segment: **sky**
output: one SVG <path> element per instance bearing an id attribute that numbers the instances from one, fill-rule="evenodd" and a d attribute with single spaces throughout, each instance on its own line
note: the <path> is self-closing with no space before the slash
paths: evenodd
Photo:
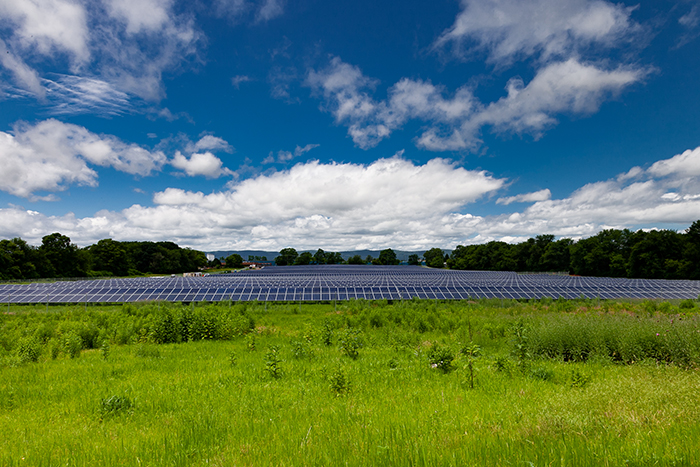
<path id="1" fill-rule="evenodd" d="M 336 0 L 0 0 L 0 238 L 19 237 L 37 246 L 44 235 L 60 232 L 82 247 L 107 237 L 121 241 L 168 241 L 204 251 L 297 248 L 339 251 L 391 248 L 411 251 L 499 241 L 520 242 L 540 234 L 580 239 L 611 228 L 684 230 L 700 217 L 700 1 L 609 2 L 602 0 Z"/>

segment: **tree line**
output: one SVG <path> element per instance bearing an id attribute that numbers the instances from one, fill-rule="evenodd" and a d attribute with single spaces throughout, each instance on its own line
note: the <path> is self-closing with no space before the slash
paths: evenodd
<path id="1" fill-rule="evenodd" d="M 639 278 L 666 279 L 700 279 L 700 221 L 696 221 L 687 229 L 681 233 L 671 230 L 632 231 L 611 229 L 601 231 L 597 235 L 577 241 L 566 238 L 555 240 L 553 235 L 540 235 L 518 244 L 511 244 L 495 241 L 479 245 L 457 246 L 445 260 L 446 267 L 454 269 L 489 270 L 497 271 L 562 272 L 585 276 Z M 436 260 L 434 266 L 439 267 Z"/>
<path id="2" fill-rule="evenodd" d="M 90 277 L 140 275 L 145 273 L 168 274 L 195 271 L 207 264 L 206 256 L 203 252 L 180 247 L 172 242 L 121 242 L 110 239 L 103 239 L 92 245 L 82 248 L 72 244 L 70 238 L 59 233 L 53 233 L 42 238 L 42 244 L 36 248 L 20 238 L 8 240 L 0 240 L 0 280 L 10 280 L 67 277 Z"/>
<path id="3" fill-rule="evenodd" d="M 318 249 L 314 255 L 307 251 L 300 254 L 293 248 L 283 248 L 275 259 L 276 266 L 297 265 L 322 264 L 364 264 L 387 265 L 399 265 L 401 261 L 397 259 L 396 254 L 392 249 L 381 250 L 378 258 L 374 258 L 369 255 L 364 259 L 359 255 L 355 255 L 351 257 L 346 261 L 339 252 L 326 252 L 322 249 Z"/>

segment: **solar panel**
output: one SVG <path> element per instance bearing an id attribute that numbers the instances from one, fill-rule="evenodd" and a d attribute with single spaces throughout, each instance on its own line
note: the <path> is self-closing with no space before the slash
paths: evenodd
<path id="1" fill-rule="evenodd" d="M 171 277 L 95 280 L 89 281 L 20 284 L 0 283 L 0 303 L 69 303 L 132 302 L 148 300 L 182 301 L 320 301 L 363 299 L 377 299 L 406 300 L 415 297 L 428 299 L 507 298 L 577 298 L 581 296 L 589 298 L 674 298 L 678 299 L 697 298 L 700 293 L 700 281 L 578 277 L 541 274 L 520 275 L 512 272 L 438 270 L 407 266 L 360 266 L 334 265 L 321 266 L 268 267 L 262 270 L 193 278 Z"/>

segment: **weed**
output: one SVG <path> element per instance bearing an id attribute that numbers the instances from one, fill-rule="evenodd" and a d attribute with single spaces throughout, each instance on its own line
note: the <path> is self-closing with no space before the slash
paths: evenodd
<path id="1" fill-rule="evenodd" d="M 282 371 L 280 367 L 281 359 L 279 355 L 279 348 L 275 345 L 268 347 L 265 357 L 265 370 L 267 374 L 271 377 L 275 379 L 282 377 Z"/>
<path id="2" fill-rule="evenodd" d="M 63 337 L 63 350 L 71 359 L 79 357 L 82 349 L 83 343 L 81 337 L 77 334 L 71 331 Z"/>
<path id="3" fill-rule="evenodd" d="M 105 339 L 102 343 L 100 347 L 102 358 L 105 360 L 107 360 L 109 356 L 110 352 L 110 346 L 109 341 Z"/>
<path id="4" fill-rule="evenodd" d="M 359 356 L 359 350 L 362 346 L 361 332 L 357 329 L 351 328 L 345 328 L 339 337 L 339 347 L 342 353 L 353 359 L 357 359 Z"/>
<path id="5" fill-rule="evenodd" d="M 292 354 L 295 359 L 307 359 L 312 357 L 313 353 L 310 345 L 309 344 L 308 340 L 295 340 L 291 342 Z"/>
<path id="6" fill-rule="evenodd" d="M 554 379 L 555 373 L 551 370 L 544 367 L 536 367 L 531 370 L 528 376 L 532 379 L 544 381 L 551 381 Z"/>
<path id="7" fill-rule="evenodd" d="M 496 356 L 493 363 L 493 367 L 496 372 L 504 373 L 510 376 L 513 372 L 515 370 L 516 366 L 515 362 L 509 358 L 504 356 Z"/>
<path id="8" fill-rule="evenodd" d="M 436 368 L 445 373 L 451 372 L 454 369 L 453 362 L 456 356 L 452 349 L 436 342 L 430 348 L 427 354 L 428 361 L 432 368 Z"/>
<path id="9" fill-rule="evenodd" d="M 577 368 L 575 368 L 570 371 L 568 382 L 569 386 L 573 388 L 582 388 L 586 386 L 591 380 L 591 376 L 585 373 Z"/>
<path id="10" fill-rule="evenodd" d="M 133 403 L 129 397 L 125 396 L 114 395 L 100 400 L 100 412 L 101 418 L 104 418 L 131 411 L 133 407 Z"/>
<path id="11" fill-rule="evenodd" d="M 350 382 L 346 373 L 344 369 L 339 365 L 334 372 L 329 376 L 330 389 L 334 392 L 336 396 L 346 395 L 350 390 Z"/>
<path id="12" fill-rule="evenodd" d="M 229 353 L 228 361 L 231 366 L 236 366 L 237 364 L 237 356 L 234 350 Z"/>
<path id="13" fill-rule="evenodd" d="M 462 350 L 462 353 L 466 356 L 467 360 L 467 368 L 469 376 L 470 388 L 473 389 L 474 387 L 474 372 L 475 374 L 474 366 L 474 362 L 475 358 L 479 355 L 480 351 L 480 347 L 472 342 L 466 345 Z"/>
<path id="14" fill-rule="evenodd" d="M 331 325 L 330 320 L 326 318 L 321 328 L 320 332 L 320 336 L 322 344 L 326 346 L 331 346 L 333 342 L 333 329 Z"/>
<path id="15" fill-rule="evenodd" d="M 249 352 L 250 350 L 251 352 L 256 350 L 256 338 L 255 334 L 252 333 L 247 335 L 246 340 L 246 346 Z"/>

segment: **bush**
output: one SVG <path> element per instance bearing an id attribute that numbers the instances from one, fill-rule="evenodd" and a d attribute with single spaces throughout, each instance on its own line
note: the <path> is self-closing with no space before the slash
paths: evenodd
<path id="1" fill-rule="evenodd" d="M 19 341 L 17 348 L 17 355 L 23 363 L 33 362 L 37 362 L 41 354 L 41 344 L 36 338 L 32 337 L 25 337 Z"/>
<path id="2" fill-rule="evenodd" d="M 454 369 L 453 362 L 456 356 L 454 352 L 449 347 L 441 345 L 438 343 L 434 343 L 430 348 L 427 354 L 428 361 L 432 368 L 436 368 L 444 373 L 448 373 Z"/>
<path id="3" fill-rule="evenodd" d="M 362 341 L 360 331 L 356 329 L 345 328 L 339 337 L 339 350 L 347 356 L 353 359 L 357 359 L 359 356 L 359 350 L 362 346 Z"/>
<path id="4" fill-rule="evenodd" d="M 66 355 L 68 355 L 71 359 L 79 357 L 83 346 L 82 338 L 75 332 L 71 331 L 63 337 L 63 349 Z"/>
<path id="5" fill-rule="evenodd" d="M 336 396 L 346 395 L 350 390 L 351 385 L 347 375 L 344 369 L 339 365 L 334 372 L 329 376 L 330 389 L 334 392 Z"/>

